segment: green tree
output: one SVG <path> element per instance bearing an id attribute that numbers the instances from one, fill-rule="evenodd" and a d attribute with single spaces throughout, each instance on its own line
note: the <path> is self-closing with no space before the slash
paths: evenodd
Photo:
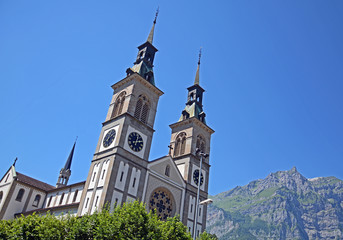
<path id="1" fill-rule="evenodd" d="M 207 233 L 205 230 L 204 232 L 200 234 L 200 236 L 196 239 L 199 240 L 218 240 L 217 236 L 214 234 Z"/>
<path id="2" fill-rule="evenodd" d="M 42 216 L 35 214 L 27 216 L 22 216 L 13 220 L 0 220 L 0 239 L 13 240 L 64 240 L 83 239 L 87 240 L 108 239 L 120 240 L 124 239 L 149 240 L 191 240 L 191 236 L 178 217 L 170 218 L 162 222 L 154 212 L 147 213 L 145 206 L 142 203 L 134 202 L 115 208 L 111 214 L 107 208 L 90 215 L 85 215 L 81 217 L 77 217 L 69 215 L 55 216 L 48 213 Z"/>

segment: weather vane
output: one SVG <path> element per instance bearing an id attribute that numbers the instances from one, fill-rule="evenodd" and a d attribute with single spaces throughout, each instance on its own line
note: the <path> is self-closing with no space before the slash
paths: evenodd
<path id="1" fill-rule="evenodd" d="M 199 54 L 199 58 L 198 63 L 200 66 L 200 62 L 202 51 L 202 47 L 200 47 Z"/>
<path id="2" fill-rule="evenodd" d="M 155 18 L 153 23 L 156 24 L 157 17 L 159 12 L 159 5 L 158 8 L 157 7 Z"/>

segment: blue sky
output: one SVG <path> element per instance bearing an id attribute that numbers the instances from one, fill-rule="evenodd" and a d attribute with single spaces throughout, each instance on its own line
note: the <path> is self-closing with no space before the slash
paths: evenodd
<path id="1" fill-rule="evenodd" d="M 204 95 L 204 106 L 208 125 L 216 131 L 213 135 L 211 146 L 211 170 L 209 193 L 215 194 L 266 176 L 271 172 L 291 169 L 294 165 L 305 177 L 334 176 L 343 179 L 343 27 L 343 0 L 299 0 L 279 1 L 272 0 L 208 1 L 30 1 L 0 1 L 0 138 L 1 160 L 0 171 L 3 175 L 15 158 L 19 158 L 16 166 L 18 171 L 54 185 L 72 147 L 74 140 L 78 136 L 72 167 L 71 183 L 86 180 L 91 161 L 112 95 L 111 85 L 125 77 L 125 71 L 134 62 L 137 52 L 137 47 L 145 41 L 151 28 L 156 8 L 160 6 L 160 13 L 155 31 L 154 45 L 159 49 L 155 59 L 155 83 L 165 94 L 160 98 L 150 159 L 154 159 L 167 154 L 171 131 L 169 125 L 177 121 L 186 102 L 187 89 L 194 81 L 199 48 L 204 47 L 200 74 L 200 83 L 206 91 Z"/>

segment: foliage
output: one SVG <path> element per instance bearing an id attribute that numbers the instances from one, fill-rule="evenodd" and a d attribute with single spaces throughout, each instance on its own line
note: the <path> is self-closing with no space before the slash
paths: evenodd
<path id="1" fill-rule="evenodd" d="M 77 239 L 115 239 L 164 240 L 192 240 L 191 235 L 187 232 L 187 228 L 180 221 L 178 217 L 169 218 L 167 221 L 161 221 L 153 212 L 147 213 L 145 206 L 141 203 L 136 202 L 125 204 L 121 207 L 117 207 L 111 214 L 106 208 L 99 212 L 89 215 L 78 217 L 67 215 L 57 217 L 48 213 L 42 216 L 36 214 L 20 217 L 13 220 L 0 220 L 0 239 L 37 240 L 60 240 L 64 239 L 68 240 Z M 215 238 L 200 238 L 203 239 L 217 239 Z"/>
<path id="2" fill-rule="evenodd" d="M 200 236 L 196 239 L 199 240 L 218 240 L 217 236 L 214 234 L 207 233 L 205 230 L 204 232 L 200 234 Z"/>

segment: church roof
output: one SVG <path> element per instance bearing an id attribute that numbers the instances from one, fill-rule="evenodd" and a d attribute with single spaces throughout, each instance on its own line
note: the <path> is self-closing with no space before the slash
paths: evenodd
<path id="1" fill-rule="evenodd" d="M 51 185 L 40 181 L 25 175 L 18 172 L 17 173 L 17 181 L 24 183 L 42 190 L 44 191 L 48 191 L 54 189 L 55 189 L 55 187 Z"/>

